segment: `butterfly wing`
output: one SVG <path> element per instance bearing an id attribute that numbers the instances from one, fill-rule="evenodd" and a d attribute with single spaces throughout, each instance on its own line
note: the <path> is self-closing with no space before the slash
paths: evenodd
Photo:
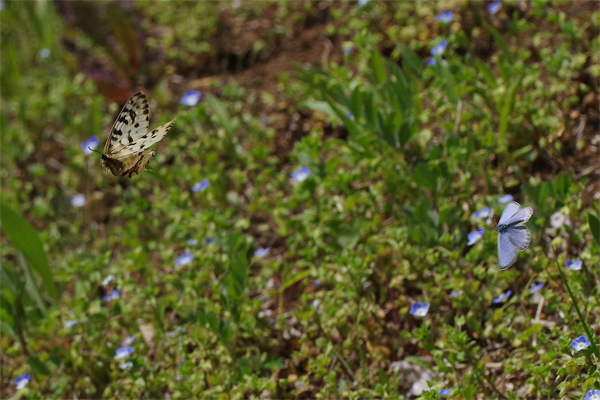
<path id="1" fill-rule="evenodd" d="M 520 225 L 528 221 L 531 216 L 532 216 L 533 212 L 532 208 L 530 207 L 526 207 L 519 210 L 509 218 L 508 219 L 505 223 L 506 225 L 511 226 Z"/>
<path id="2" fill-rule="evenodd" d="M 163 139 L 167 133 L 173 125 L 176 119 L 173 119 L 167 123 L 155 129 L 150 132 L 145 132 L 134 141 L 119 149 L 115 156 L 119 157 L 123 157 L 131 155 L 136 155 L 144 151 L 154 144 Z"/>
<path id="3" fill-rule="evenodd" d="M 517 251 L 515 247 L 511 241 L 505 231 L 498 233 L 498 260 L 500 268 L 504 270 L 508 268 L 515 262 L 517 255 Z"/>
<path id="4" fill-rule="evenodd" d="M 508 220 L 512 217 L 519 211 L 520 207 L 519 203 L 513 201 L 513 202 L 508 203 L 504 209 L 499 220 L 498 225 L 506 225 Z"/>
<path id="5" fill-rule="evenodd" d="M 524 226 L 515 226 L 505 229 L 501 234 L 508 238 L 508 239 L 512 244 L 515 247 L 520 250 L 524 250 L 529 246 L 530 242 L 530 233 L 528 229 Z"/>
<path id="6" fill-rule="evenodd" d="M 147 170 L 145 166 L 154 156 L 157 150 L 153 149 L 148 149 L 136 154 L 132 154 L 127 156 L 122 159 L 123 166 L 120 173 L 121 176 L 126 176 L 130 178 L 134 175 Z"/>
<path id="7" fill-rule="evenodd" d="M 105 146 L 104 153 L 110 156 L 118 153 L 124 148 L 148 133 L 149 123 L 149 114 L 147 98 L 143 92 L 138 92 L 131 97 L 124 106 L 117 118 L 111 130 Z"/>

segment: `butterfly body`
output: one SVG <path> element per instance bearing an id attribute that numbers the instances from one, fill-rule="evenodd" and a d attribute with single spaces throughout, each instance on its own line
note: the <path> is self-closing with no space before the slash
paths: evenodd
<path id="1" fill-rule="evenodd" d="M 102 165 L 115 176 L 126 176 L 130 178 L 134 175 L 146 170 L 145 165 L 154 157 L 156 150 L 147 148 L 155 143 L 162 140 L 174 123 L 175 119 L 149 132 L 149 114 L 147 98 L 143 92 L 138 92 L 129 99 L 118 116 L 111 130 L 105 145 L 104 153 L 102 157 Z"/>
<path id="2" fill-rule="evenodd" d="M 509 268 L 516 260 L 517 256 L 517 250 L 524 250 L 530 245 L 530 232 L 523 224 L 528 221 L 533 213 L 533 209 L 529 207 L 521 208 L 517 202 L 510 202 L 505 208 L 501 216 L 496 229 L 498 232 L 498 254 L 499 264 L 502 270 Z"/>

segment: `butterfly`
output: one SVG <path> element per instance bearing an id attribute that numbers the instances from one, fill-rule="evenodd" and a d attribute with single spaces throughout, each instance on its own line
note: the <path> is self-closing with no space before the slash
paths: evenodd
<path id="1" fill-rule="evenodd" d="M 114 124 L 107 139 L 101 161 L 103 166 L 115 176 L 126 176 L 130 178 L 134 175 L 146 170 L 145 165 L 154 157 L 156 150 L 147 148 L 163 139 L 174 123 L 175 119 L 149 132 L 149 117 L 148 102 L 144 93 L 140 91 L 132 96 L 123 107 Z"/>
<path id="2" fill-rule="evenodd" d="M 519 203 L 513 201 L 507 204 L 501 215 L 500 219 L 496 228 L 498 232 L 498 254 L 499 264 L 502 270 L 509 268 L 515 261 L 517 257 L 517 250 L 524 250 L 530 245 L 530 232 L 523 224 L 529 220 L 533 213 L 532 207 L 521 208 Z"/>

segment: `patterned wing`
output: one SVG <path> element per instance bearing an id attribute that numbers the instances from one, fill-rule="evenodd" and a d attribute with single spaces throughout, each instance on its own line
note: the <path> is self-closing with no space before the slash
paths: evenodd
<path id="1" fill-rule="evenodd" d="M 533 213 L 533 211 L 531 207 L 527 207 L 523 208 L 518 211 L 508 219 L 505 223 L 508 226 L 515 226 L 523 224 L 529 220 Z"/>
<path id="2" fill-rule="evenodd" d="M 122 169 L 120 172 L 120 176 L 126 176 L 130 178 L 134 175 L 147 170 L 145 166 L 154 156 L 157 150 L 153 149 L 147 149 L 147 150 L 140 152 L 136 154 L 132 154 L 127 156 L 122 159 L 123 165 Z"/>
<path id="3" fill-rule="evenodd" d="M 143 92 L 138 92 L 131 97 L 124 106 L 117 118 L 111 130 L 105 146 L 104 153 L 108 155 L 113 155 L 120 152 L 122 149 L 148 133 L 149 121 L 149 114 L 147 98 Z"/>
<path id="4" fill-rule="evenodd" d="M 519 250 L 525 250 L 529 246 L 531 239 L 529 230 L 524 226 L 517 226 L 506 229 L 502 234 L 506 236 L 511 243 Z"/>
<path id="5" fill-rule="evenodd" d="M 159 141 L 162 140 L 173 125 L 176 119 L 174 119 L 150 132 L 144 132 L 144 134 L 132 142 L 123 147 L 120 147 L 116 153 L 113 152 L 113 157 L 117 158 L 126 157 L 130 155 L 135 155 L 140 153 Z"/>

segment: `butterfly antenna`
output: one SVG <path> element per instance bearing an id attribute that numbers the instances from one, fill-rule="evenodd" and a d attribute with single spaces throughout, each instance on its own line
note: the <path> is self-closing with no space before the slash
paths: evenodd
<path id="1" fill-rule="evenodd" d="M 89 147 L 88 148 L 88 149 L 94 152 L 96 152 L 102 155 L 103 157 L 104 155 L 105 154 L 101 152 L 96 150 Z"/>

